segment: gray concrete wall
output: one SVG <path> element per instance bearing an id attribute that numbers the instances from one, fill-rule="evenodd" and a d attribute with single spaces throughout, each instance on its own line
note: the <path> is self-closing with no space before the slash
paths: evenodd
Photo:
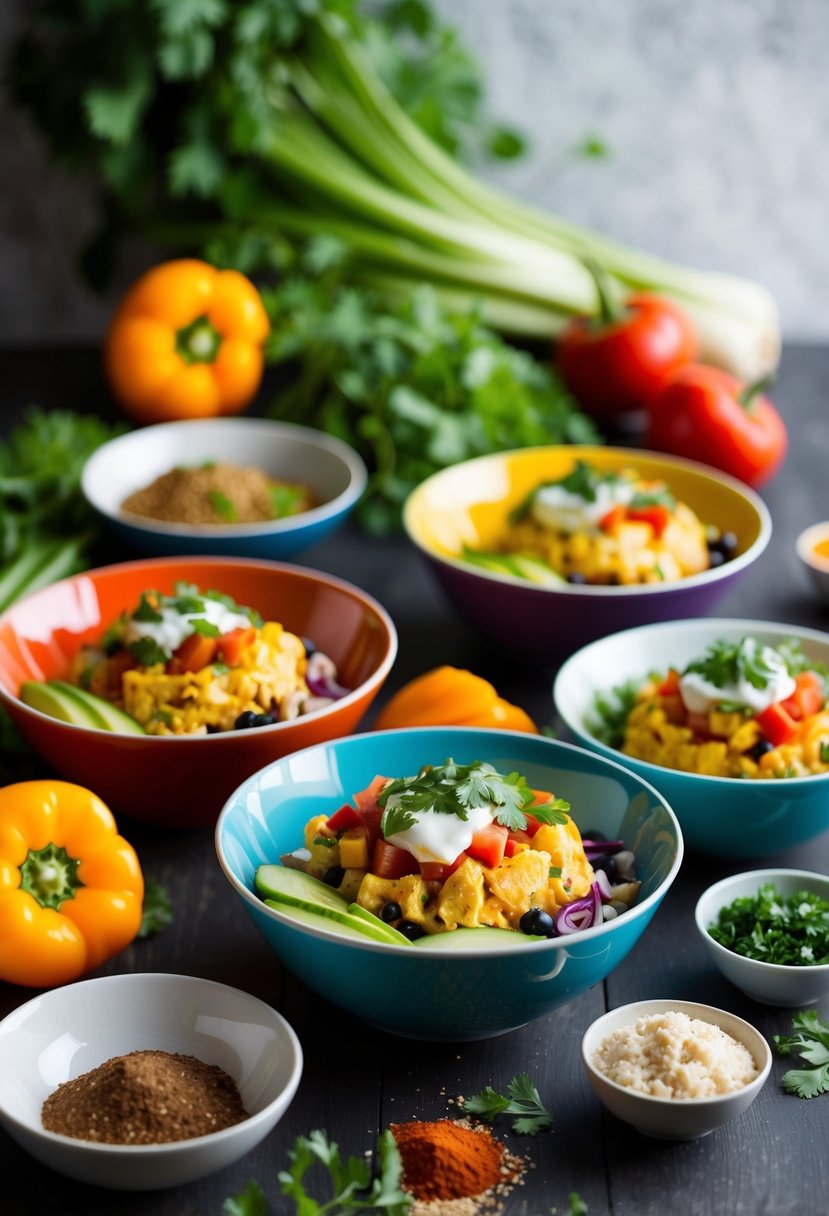
<path id="1" fill-rule="evenodd" d="M 490 112 L 527 132 L 532 152 L 519 163 L 489 171 L 498 182 L 523 197 L 629 243 L 694 266 L 739 273 L 762 281 L 778 299 L 786 337 L 829 339 L 829 58 L 829 0 L 434 0 L 486 66 Z M 71 183 L 48 165 L 37 138 L 17 116 L 0 111 L 4 180 L 0 198 L 0 342 L 97 337 L 109 313 L 112 300 L 96 300 L 79 285 L 71 255 L 89 220 L 89 197 L 82 183 Z M 0 53 L 27 1 L 1 0 Z M 588 136 L 598 136 L 608 147 L 607 157 L 587 160 L 576 150 Z"/>

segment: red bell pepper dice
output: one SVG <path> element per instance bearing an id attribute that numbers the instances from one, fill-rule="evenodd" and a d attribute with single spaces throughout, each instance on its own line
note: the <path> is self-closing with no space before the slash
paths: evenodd
<path id="1" fill-rule="evenodd" d="M 326 827 L 336 834 L 354 827 L 363 826 L 363 818 L 358 810 L 346 803 L 326 820 Z"/>
<path id="2" fill-rule="evenodd" d="M 382 839 L 378 839 L 374 845 L 371 866 L 371 873 L 381 878 L 390 879 L 396 879 L 409 874 L 418 873 L 420 869 L 419 864 L 412 854 L 401 848 Z"/>
<path id="3" fill-rule="evenodd" d="M 780 746 L 793 737 L 797 730 L 797 724 L 781 703 L 773 703 L 756 716 L 756 721 L 764 735 L 774 747 Z"/>
<path id="4" fill-rule="evenodd" d="M 493 868 L 499 864 L 503 858 L 509 829 L 496 823 L 491 824 L 475 833 L 470 844 L 467 848 L 468 855 L 479 861 L 488 868 Z"/>

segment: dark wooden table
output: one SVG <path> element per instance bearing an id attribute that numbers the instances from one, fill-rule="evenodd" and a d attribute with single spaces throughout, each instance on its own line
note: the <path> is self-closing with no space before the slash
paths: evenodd
<path id="1" fill-rule="evenodd" d="M 280 1194 L 277 1175 L 296 1136 L 321 1126 L 349 1153 L 364 1154 L 389 1122 L 453 1115 L 455 1096 L 473 1094 L 489 1084 L 500 1090 L 517 1072 L 528 1071 L 557 1119 L 554 1132 L 533 1138 L 507 1135 L 509 1120 L 500 1120 L 495 1130 L 533 1166 L 507 1202 L 506 1216 L 548 1216 L 552 1207 L 567 1211 L 569 1193 L 577 1190 L 594 1216 L 662 1216 L 671 1207 L 687 1216 L 825 1216 L 829 1211 L 825 1150 L 829 1137 L 829 1095 L 808 1102 L 783 1093 L 779 1081 L 788 1063 L 778 1058 L 762 1094 L 743 1117 L 705 1139 L 688 1143 L 653 1142 L 604 1114 L 583 1076 L 579 1056 L 581 1034 L 605 1010 L 642 998 L 689 998 L 724 1007 L 753 1022 L 767 1038 L 790 1029 L 791 1010 L 766 1008 L 745 998 L 712 970 L 693 926 L 692 909 L 701 890 L 727 873 L 764 864 L 763 858 L 741 865 L 687 855 L 681 873 L 640 943 L 604 984 L 520 1031 L 479 1043 L 434 1045 L 407 1041 L 370 1028 L 322 1001 L 285 973 L 250 923 L 216 864 L 211 832 L 160 832 L 124 820 L 122 829 L 138 850 L 147 878 L 165 884 L 175 905 L 175 923 L 155 938 L 136 943 L 103 970 L 109 972 L 171 971 L 208 977 L 245 989 L 280 1009 L 299 1032 L 305 1055 L 304 1077 L 288 1114 L 260 1147 L 236 1165 L 188 1188 L 136 1194 L 105 1191 L 71 1182 L 40 1166 L 0 1132 L 0 1211 L 6 1216 L 85 1216 L 212 1216 L 252 1178 L 262 1185 L 276 1213 L 291 1215 L 294 1206 Z M 826 628 L 829 610 L 816 599 L 793 551 L 798 530 L 829 515 L 827 404 L 829 400 L 829 348 L 788 347 L 773 394 L 789 425 L 792 446 L 784 470 L 764 492 L 774 520 L 774 535 L 766 553 L 721 606 L 720 613 Z M 470 667 L 544 723 L 551 721 L 550 674 L 522 666 L 467 630 L 404 540 L 375 541 L 350 529 L 303 555 L 303 563 L 344 577 L 372 591 L 391 612 L 400 633 L 400 654 L 385 691 L 386 696 L 414 675 L 441 662 Z M 88 352 L 10 352 L 0 352 L 2 423 L 6 429 L 26 403 L 110 412 L 95 356 Z M 829 871 L 829 833 L 816 841 L 773 857 L 776 864 Z M 0 984 L 0 1017 L 33 995 L 30 991 Z"/>

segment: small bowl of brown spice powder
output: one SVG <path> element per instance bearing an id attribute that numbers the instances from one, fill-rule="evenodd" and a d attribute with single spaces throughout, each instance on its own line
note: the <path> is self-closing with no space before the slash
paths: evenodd
<path id="1" fill-rule="evenodd" d="M 232 417 L 165 423 L 132 431 L 103 445 L 89 458 L 81 477 L 85 497 L 118 538 L 134 549 L 154 555 L 206 554 L 283 560 L 322 540 L 344 522 L 364 491 L 368 475 L 361 457 L 343 441 L 314 429 L 266 419 Z"/>
<path id="2" fill-rule="evenodd" d="M 245 992 L 200 978 L 166 974 L 132 974 L 83 981 L 47 992 L 17 1009 L 0 1023 L 0 1122 L 10 1136 L 45 1165 L 80 1181 L 123 1190 L 150 1190 L 190 1183 L 239 1159 L 268 1135 L 287 1109 L 298 1085 L 302 1069 L 302 1051 L 293 1029 L 275 1010 Z"/>

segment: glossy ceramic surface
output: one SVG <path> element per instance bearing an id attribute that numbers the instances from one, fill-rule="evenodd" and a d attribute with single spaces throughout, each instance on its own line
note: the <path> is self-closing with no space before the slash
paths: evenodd
<path id="1" fill-rule="evenodd" d="M 406 530 L 463 616 L 474 626 L 505 644 L 556 662 L 586 642 L 611 631 L 645 623 L 707 614 L 730 586 L 765 549 L 771 534 L 771 518 L 762 500 L 745 485 L 703 465 L 673 457 L 620 448 L 552 446 L 496 454 L 457 464 L 426 479 L 407 500 L 404 518 Z M 509 513 L 539 482 L 564 476 L 579 458 L 607 471 L 633 466 L 643 477 L 664 479 L 678 497 L 694 509 L 703 522 L 737 534 L 738 556 L 724 565 L 678 582 L 634 586 L 580 586 L 546 587 L 472 567 L 459 559 L 464 546 L 493 549 L 506 528 Z"/>
<path id="2" fill-rule="evenodd" d="M 669 1140 L 689 1140 L 701 1138 L 743 1113 L 758 1095 L 770 1071 L 772 1059 L 770 1048 L 761 1034 L 747 1022 L 724 1010 L 687 1001 L 649 1000 L 625 1005 L 606 1014 L 590 1025 L 582 1040 L 582 1059 L 591 1087 L 610 1113 L 650 1137 Z M 612 1081 L 594 1067 L 592 1060 L 601 1042 L 616 1030 L 634 1023 L 641 1017 L 670 1011 L 683 1012 L 689 1016 L 716 1025 L 748 1048 L 758 1069 L 758 1075 L 750 1084 L 731 1093 L 714 1097 L 679 1100 L 658 1098 L 639 1093 Z"/>
<path id="3" fill-rule="evenodd" d="M 702 894 L 695 908 L 695 921 L 713 963 L 727 979 L 752 999 L 768 1005 L 796 1008 L 815 1003 L 829 992 L 829 964 L 810 966 L 794 966 L 769 963 L 741 956 L 715 941 L 707 931 L 709 926 L 716 922 L 719 912 L 738 898 L 754 896 L 763 884 L 771 883 L 784 898 L 806 890 L 829 902 L 829 879 L 826 875 L 807 871 L 769 868 L 732 875 L 711 886 Z"/>
<path id="4" fill-rule="evenodd" d="M 272 1007 L 237 989 L 199 978 L 167 974 L 130 974 L 89 980 L 48 991 L 21 1006 L 0 1023 L 0 1122 L 10 1136 L 44 1165 L 79 1181 L 122 1190 L 151 1190 L 189 1183 L 235 1162 L 264 1139 L 287 1110 L 299 1083 L 303 1062 L 300 1044 L 290 1025 Z M 113 1057 L 148 1048 L 190 1055 L 222 1068 L 235 1080 L 249 1118 L 227 1129 L 196 1138 L 166 1144 L 129 1146 L 91 1143 L 44 1130 L 41 1121 L 41 1104 L 61 1084 L 80 1076 Z"/>
<path id="5" fill-rule="evenodd" d="M 688 848 L 725 857 L 762 857 L 810 839 L 829 828 L 829 774 L 776 780 L 740 780 L 675 771 L 623 755 L 595 738 L 591 731 L 595 695 L 632 679 L 644 681 L 650 672 L 666 671 L 670 665 L 681 668 L 719 638 L 736 640 L 748 633 L 773 646 L 786 638 L 798 638 L 806 655 L 829 664 L 829 635 L 797 627 L 752 620 L 715 618 L 707 620 L 681 620 L 620 632 L 586 646 L 565 662 L 554 682 L 553 695 L 558 714 L 582 745 L 608 758 L 614 758 L 658 788 L 676 812 Z"/>
<path id="6" fill-rule="evenodd" d="M 812 525 L 801 532 L 796 541 L 796 551 L 804 565 L 815 589 L 822 598 L 829 601 L 829 520 Z M 817 545 L 825 546 L 824 552 L 816 552 Z"/>
<path id="7" fill-rule="evenodd" d="M 345 521 L 365 488 L 367 473 L 360 456 L 344 442 L 319 431 L 287 423 L 251 418 L 223 418 L 165 423 L 132 431 L 103 445 L 89 458 L 82 475 L 82 492 L 118 538 L 136 550 L 155 555 L 221 555 L 282 560 L 322 540 Z M 192 525 L 166 523 L 124 513 L 121 504 L 127 496 L 180 465 L 197 465 L 211 460 L 258 467 L 275 478 L 309 485 L 319 506 L 295 516 L 256 524 Z"/>
<path id="8" fill-rule="evenodd" d="M 115 812 L 172 826 L 201 826 L 214 823 L 223 802 L 242 780 L 275 758 L 355 730 L 387 676 L 396 655 L 397 635 L 390 617 L 374 599 L 352 585 L 326 575 L 291 566 L 234 559 L 149 559 L 98 569 L 55 584 L 17 603 L 0 618 L 0 700 L 34 749 L 64 778 L 91 787 Z M 179 579 L 232 595 L 237 602 L 257 609 L 264 618 L 279 621 L 294 633 L 309 638 L 336 662 L 342 684 L 355 690 L 329 707 L 270 727 L 189 737 L 124 735 L 67 724 L 22 704 L 17 695 L 23 680 L 64 677 L 80 645 L 97 639 L 118 614 L 137 605 L 141 592 L 151 588 L 170 594 Z"/>
<path id="9" fill-rule="evenodd" d="M 245 782 L 230 798 L 216 826 L 216 847 L 223 870 L 266 940 L 282 962 L 315 992 L 368 1022 L 407 1037 L 450 1041 L 492 1037 L 536 1019 L 595 985 L 619 964 L 640 937 L 677 874 L 683 851 L 681 836 L 672 811 L 650 786 L 618 766 L 566 744 L 516 733 L 465 728 L 423 728 L 380 732 L 333 741 L 271 765 Z M 442 763 L 448 755 L 463 764 L 486 759 L 502 772 L 519 771 L 534 788 L 547 789 L 571 802 L 576 823 L 628 841 L 636 850 L 638 874 L 643 884 L 638 904 L 617 919 L 576 936 L 544 942 L 514 942 L 496 949 L 409 947 L 345 938 L 334 931 L 316 930 L 266 906 L 252 891 L 256 867 L 300 846 L 305 823 L 312 815 L 336 809 L 380 773 L 394 776 L 415 773 L 423 763 Z"/>

